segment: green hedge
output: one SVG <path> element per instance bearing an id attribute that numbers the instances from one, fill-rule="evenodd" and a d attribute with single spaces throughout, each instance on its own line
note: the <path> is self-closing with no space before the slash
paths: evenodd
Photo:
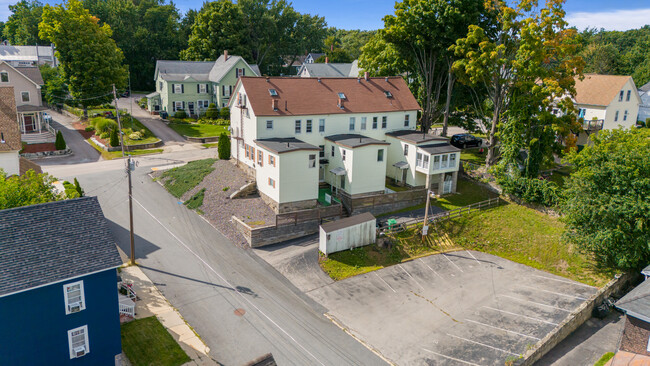
<path id="1" fill-rule="evenodd" d="M 550 207 L 556 206 L 560 202 L 561 196 L 561 190 L 555 182 L 534 178 L 516 177 L 518 178 L 505 177 L 497 178 L 497 181 L 502 188 L 504 192 L 520 198 L 525 202 L 538 204 Z"/>

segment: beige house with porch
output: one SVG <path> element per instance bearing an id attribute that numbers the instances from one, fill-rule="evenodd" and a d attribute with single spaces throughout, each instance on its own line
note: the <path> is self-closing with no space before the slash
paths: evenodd
<path id="1" fill-rule="evenodd" d="M 17 115 L 17 121 L 23 141 L 28 143 L 33 142 L 41 142 L 54 141 L 54 131 L 45 120 L 43 117 L 43 113 L 47 108 L 43 106 L 41 92 L 41 88 L 43 81 L 40 71 L 37 66 L 15 67 L 4 61 L 0 61 L 0 87 L 5 86 L 13 86 Z"/>

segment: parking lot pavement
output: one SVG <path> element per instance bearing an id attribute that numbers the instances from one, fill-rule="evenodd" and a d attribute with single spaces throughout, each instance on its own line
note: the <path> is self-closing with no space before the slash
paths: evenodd
<path id="1" fill-rule="evenodd" d="M 506 360 L 516 358 L 552 330 L 575 309 L 598 289 L 487 254 L 473 251 L 459 251 L 426 257 L 334 283 L 313 290 L 307 294 L 328 309 L 331 316 L 336 319 L 348 330 L 390 360 L 399 365 L 503 365 Z"/>

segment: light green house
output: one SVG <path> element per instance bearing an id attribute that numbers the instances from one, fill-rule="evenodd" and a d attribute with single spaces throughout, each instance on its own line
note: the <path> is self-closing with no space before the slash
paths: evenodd
<path id="1" fill-rule="evenodd" d="M 170 115 L 174 115 L 178 110 L 183 110 L 190 116 L 200 116 L 205 113 L 210 103 L 215 103 L 218 108 L 227 106 L 238 78 L 242 76 L 260 76 L 259 68 L 255 65 L 249 65 L 242 57 L 228 55 L 227 50 L 215 61 L 179 61 L 157 60 L 154 77 L 156 85 L 156 92 L 147 95 L 148 110 L 152 112 L 166 112 Z"/>

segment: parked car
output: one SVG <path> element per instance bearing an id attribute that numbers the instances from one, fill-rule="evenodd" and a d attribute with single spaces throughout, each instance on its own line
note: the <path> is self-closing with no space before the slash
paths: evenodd
<path id="1" fill-rule="evenodd" d="M 450 140 L 450 144 L 456 147 L 461 148 L 474 147 L 478 147 L 482 145 L 482 139 L 476 137 L 470 134 L 454 134 Z"/>

